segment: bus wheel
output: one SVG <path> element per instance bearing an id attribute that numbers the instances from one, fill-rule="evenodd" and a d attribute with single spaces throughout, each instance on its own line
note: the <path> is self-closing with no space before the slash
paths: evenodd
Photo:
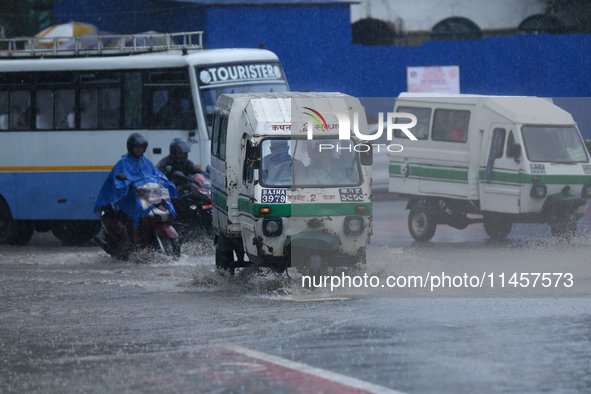
<path id="1" fill-rule="evenodd" d="M 70 245 L 76 245 L 86 243 L 99 233 L 101 226 L 100 221 L 79 220 L 73 220 L 71 221 L 61 221 L 54 224 L 51 230 L 55 237 L 64 243 Z"/>
<path id="2" fill-rule="evenodd" d="M 408 221 L 408 225 L 411 235 L 416 241 L 425 242 L 430 240 L 434 236 L 436 229 L 436 218 L 434 214 L 428 210 L 427 206 L 421 203 L 417 203 L 410 210 Z"/>
<path id="3" fill-rule="evenodd" d="M 20 221 L 15 221 L 12 234 L 6 242 L 12 245 L 26 245 L 30 241 L 32 237 L 34 232 L 34 228 L 32 224 L 26 222 Z"/>
<path id="4" fill-rule="evenodd" d="M 566 242 L 570 242 L 576 233 L 577 227 L 577 222 L 575 218 L 569 215 L 562 218 L 551 224 L 551 230 L 552 236 L 558 239 Z"/>
<path id="5" fill-rule="evenodd" d="M 0 245 L 8 242 L 14 230 L 15 224 L 13 220 L 11 212 L 8 206 L 0 200 Z"/>
<path id="6" fill-rule="evenodd" d="M 513 223 L 508 219 L 501 217 L 503 216 L 492 214 L 485 214 L 483 217 L 483 222 L 484 228 L 486 232 L 491 239 L 495 241 L 504 241 L 511 232 Z"/>

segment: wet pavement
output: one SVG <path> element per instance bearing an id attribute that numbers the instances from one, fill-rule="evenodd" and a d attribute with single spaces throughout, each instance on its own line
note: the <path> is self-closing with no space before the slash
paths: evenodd
<path id="1" fill-rule="evenodd" d="M 442 272 L 480 276 L 484 274 L 576 271 L 575 281 L 582 286 L 557 292 L 554 287 L 505 287 L 451 288 L 435 295 L 424 289 L 365 289 L 362 293 L 347 289 L 305 289 L 280 274 L 246 269 L 233 278 L 215 273 L 211 248 L 198 245 L 187 248 L 179 261 L 145 253 L 127 262 L 116 262 L 95 246 L 63 247 L 49 234 L 36 233 L 29 247 L 0 246 L 0 392 L 197 392 L 258 393 L 326 392 L 488 393 L 521 392 L 588 393 L 591 389 L 591 319 L 589 253 L 591 248 L 589 222 L 582 222 L 572 244 L 557 243 L 544 225 L 516 225 L 506 243 L 490 243 L 480 224 L 461 231 L 440 226 L 431 243 L 417 245 L 408 234 L 403 201 L 384 201 L 375 203 L 375 231 L 368 254 L 368 264 L 359 273 L 382 277 Z"/>

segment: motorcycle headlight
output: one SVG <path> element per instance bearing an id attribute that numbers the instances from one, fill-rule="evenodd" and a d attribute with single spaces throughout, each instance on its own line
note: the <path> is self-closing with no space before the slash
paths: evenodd
<path id="1" fill-rule="evenodd" d="M 545 197 L 547 193 L 547 189 L 546 185 L 540 184 L 534 184 L 530 192 L 530 196 L 533 198 L 543 198 Z"/>
<path id="2" fill-rule="evenodd" d="M 591 199 L 591 184 L 586 184 L 588 185 L 584 185 L 582 191 L 582 198 L 585 199 Z"/>
<path id="3" fill-rule="evenodd" d="M 358 235 L 362 233 L 364 228 L 364 225 L 363 218 L 359 217 L 346 217 L 345 220 L 344 224 L 344 228 L 345 234 L 352 235 Z"/>
<path id="4" fill-rule="evenodd" d="M 265 236 L 277 236 L 281 235 L 282 231 L 282 223 L 281 218 L 265 218 L 263 221 L 263 232 Z"/>

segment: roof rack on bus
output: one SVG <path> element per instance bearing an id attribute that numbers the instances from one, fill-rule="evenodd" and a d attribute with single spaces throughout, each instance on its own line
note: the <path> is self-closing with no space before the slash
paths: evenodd
<path id="1" fill-rule="evenodd" d="M 37 37 L 24 37 L 4 39 L 0 39 L 0 58 L 21 57 L 44 57 L 93 56 L 127 54 L 186 49 L 203 49 L 203 31 L 195 31 L 193 32 L 167 33 L 153 33 L 106 35 L 101 34 L 72 37 L 53 37 L 49 38 Z"/>

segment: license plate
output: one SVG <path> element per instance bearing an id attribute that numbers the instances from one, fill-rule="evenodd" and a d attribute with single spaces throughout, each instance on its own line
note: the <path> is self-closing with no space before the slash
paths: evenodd
<path id="1" fill-rule="evenodd" d="M 205 210 L 212 209 L 213 205 L 212 207 L 212 204 L 205 204 L 207 205 L 202 205 L 202 209 Z"/>

